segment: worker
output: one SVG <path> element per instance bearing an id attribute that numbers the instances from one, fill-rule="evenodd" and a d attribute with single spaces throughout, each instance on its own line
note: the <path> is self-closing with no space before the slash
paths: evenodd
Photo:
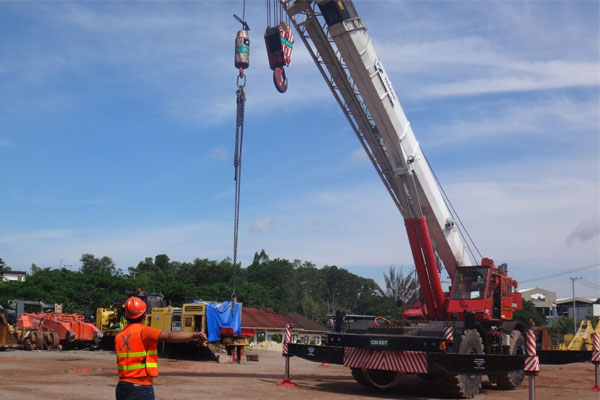
<path id="1" fill-rule="evenodd" d="M 154 400 L 153 378 L 158 375 L 158 356 L 157 346 L 158 342 L 185 342 L 198 339 L 203 346 L 207 346 L 207 336 L 202 332 L 180 332 L 164 331 L 147 326 L 143 324 L 146 314 L 146 303 L 137 297 L 130 297 L 126 302 L 124 308 L 126 318 L 128 323 L 124 330 L 118 333 L 115 339 L 115 351 L 117 359 L 119 382 L 116 388 L 116 400 Z"/>

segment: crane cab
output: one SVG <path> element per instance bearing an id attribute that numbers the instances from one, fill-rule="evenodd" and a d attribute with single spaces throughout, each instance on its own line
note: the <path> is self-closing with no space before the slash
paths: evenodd
<path id="1" fill-rule="evenodd" d="M 506 263 L 496 267 L 491 259 L 483 258 L 481 266 L 463 266 L 456 269 L 448 301 L 447 314 L 456 313 L 462 319 L 465 311 L 474 312 L 478 320 L 500 321 L 513 319 L 513 312 L 522 308 L 522 301 L 521 294 L 516 292 L 517 284 L 512 278 L 508 276 Z"/>

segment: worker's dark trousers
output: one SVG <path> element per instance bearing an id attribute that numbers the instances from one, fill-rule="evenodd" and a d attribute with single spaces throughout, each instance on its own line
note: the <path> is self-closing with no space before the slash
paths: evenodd
<path id="1" fill-rule="evenodd" d="M 124 382 L 120 381 L 116 388 L 116 400 L 155 400 L 154 394 L 154 390 L 152 385 L 135 385 L 128 382 Z"/>

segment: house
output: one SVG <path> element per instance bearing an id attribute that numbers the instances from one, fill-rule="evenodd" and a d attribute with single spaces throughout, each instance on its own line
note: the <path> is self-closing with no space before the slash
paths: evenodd
<path id="1" fill-rule="evenodd" d="M 271 309 L 261 309 L 249 307 L 244 307 L 242 313 L 241 328 L 253 328 L 256 332 L 252 342 L 253 344 L 263 340 L 272 340 L 274 334 L 276 334 L 283 338 L 285 337 L 286 324 L 290 324 L 292 329 L 292 337 L 291 341 L 294 343 L 299 342 L 308 344 L 313 343 L 317 345 L 321 343 L 321 337 L 329 329 L 297 313 L 290 313 L 286 314 L 278 313 Z"/>
<path id="2" fill-rule="evenodd" d="M 24 281 L 27 274 L 27 272 L 23 271 L 4 270 L 0 270 L 0 277 L 2 281 L 16 281 L 20 282 Z"/>
<path id="3" fill-rule="evenodd" d="M 523 300 L 531 301 L 537 309 L 541 311 L 548 321 L 550 318 L 548 317 L 553 317 L 557 316 L 556 301 L 556 293 L 551 291 L 539 288 L 535 287 L 537 288 L 532 289 L 528 289 L 520 290 Z"/>
<path id="4" fill-rule="evenodd" d="M 594 315 L 593 309 L 594 311 L 593 305 L 597 299 L 587 299 L 576 297 L 574 298 L 576 299 L 571 298 L 559 299 L 556 301 L 557 305 L 557 315 L 560 317 L 564 316 L 566 317 L 573 318 L 576 316 L 577 321 L 584 319 L 591 319 Z M 573 306 L 574 302 L 573 300 L 575 300 L 575 313 L 573 312 L 574 308 Z"/>

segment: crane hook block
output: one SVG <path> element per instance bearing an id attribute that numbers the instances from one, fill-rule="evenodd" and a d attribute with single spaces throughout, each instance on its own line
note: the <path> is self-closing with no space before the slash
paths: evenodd
<path id="1" fill-rule="evenodd" d="M 273 71 L 273 80 L 277 90 L 283 94 L 287 89 L 288 83 L 283 66 L 290 66 L 293 49 L 294 40 L 290 26 L 282 21 L 277 27 L 267 27 L 264 36 L 270 67 Z"/>
<path id="2" fill-rule="evenodd" d="M 236 69 L 247 69 L 249 66 L 249 53 L 250 41 L 249 36 L 247 30 L 242 29 L 237 33 L 235 41 L 235 62 L 234 64 Z"/>
<path id="3" fill-rule="evenodd" d="M 293 51 L 293 45 L 294 41 L 291 29 L 286 23 L 282 22 L 276 27 L 267 27 L 264 36 L 270 67 L 272 70 L 290 65 Z"/>

